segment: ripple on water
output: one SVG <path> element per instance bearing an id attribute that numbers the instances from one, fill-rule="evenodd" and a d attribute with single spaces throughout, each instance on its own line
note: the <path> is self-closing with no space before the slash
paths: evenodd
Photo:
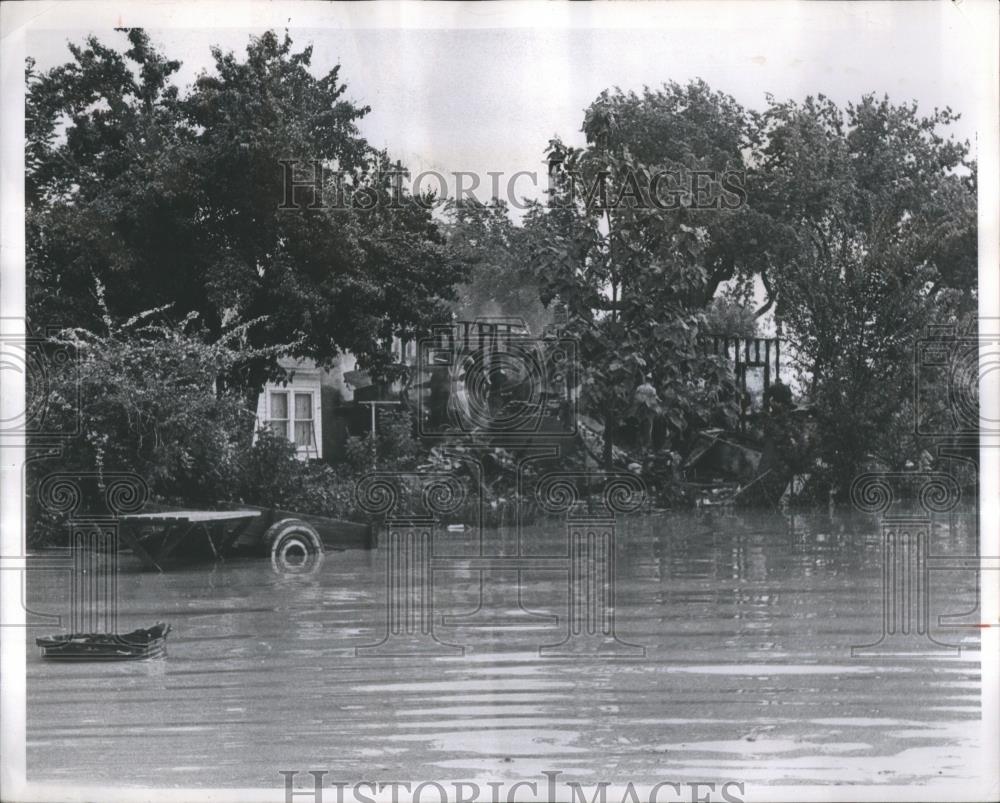
<path id="1" fill-rule="evenodd" d="M 619 540 L 615 614 L 619 638 L 646 648 L 646 657 L 623 662 L 540 657 L 537 645 L 560 642 L 566 622 L 564 574 L 524 570 L 516 602 L 539 616 L 525 617 L 499 579 L 491 579 L 497 625 L 461 619 L 480 602 L 479 573 L 435 571 L 435 607 L 462 627 L 435 626 L 443 641 L 466 645 L 464 656 L 382 659 L 356 656 L 354 648 L 379 641 L 385 631 L 384 567 L 381 554 L 350 551 L 331 554 L 316 575 L 295 578 L 274 576 L 268 561 L 230 561 L 218 566 L 119 576 L 122 628 L 164 619 L 174 624 L 166 660 L 134 664 L 68 665 L 41 663 L 32 650 L 28 665 L 28 757 L 30 777 L 105 783 L 119 780 L 126 765 L 130 784 L 251 787 L 279 785 L 279 768 L 327 768 L 336 778 L 538 778 L 541 770 L 558 769 L 573 777 L 608 777 L 634 781 L 740 779 L 750 783 L 899 783 L 972 777 L 977 771 L 973 724 L 979 716 L 978 652 L 957 659 L 887 660 L 851 658 L 851 646 L 876 641 L 880 630 L 880 546 L 869 519 L 754 514 L 742 517 L 667 516 L 628 521 Z M 58 608 L 66 598 L 61 576 L 39 572 L 29 576 L 29 605 L 37 611 Z M 950 574 L 938 597 L 956 614 L 971 609 L 976 587 Z M 558 528 L 527 530 L 523 542 L 555 555 L 565 535 Z M 958 518 L 948 547 L 957 554 L 971 547 L 972 518 Z M 940 630 L 940 641 L 958 641 L 954 631 Z"/>

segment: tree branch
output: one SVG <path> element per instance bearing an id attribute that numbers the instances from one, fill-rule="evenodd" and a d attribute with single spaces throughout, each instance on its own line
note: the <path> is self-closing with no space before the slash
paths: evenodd
<path id="1" fill-rule="evenodd" d="M 759 318 L 768 312 L 774 305 L 776 297 L 773 287 L 768 277 L 767 270 L 763 269 L 760 273 L 761 278 L 767 297 L 765 304 L 754 313 L 754 319 Z"/>

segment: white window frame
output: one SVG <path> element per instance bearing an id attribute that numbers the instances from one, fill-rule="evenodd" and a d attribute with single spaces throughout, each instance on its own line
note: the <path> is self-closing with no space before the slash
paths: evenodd
<path id="1" fill-rule="evenodd" d="M 316 391 L 312 389 L 302 389 L 290 385 L 283 387 L 268 387 L 266 393 L 264 423 L 267 428 L 272 428 L 272 422 L 284 422 L 284 437 L 294 446 L 298 457 L 319 457 L 320 453 L 318 439 L 319 435 L 317 426 Z M 272 418 L 274 397 L 279 394 L 284 396 L 287 414 L 287 418 L 281 419 Z M 311 443 L 304 445 L 297 444 L 296 425 L 305 422 L 310 424 Z M 295 398 L 300 395 L 309 397 L 308 409 L 311 417 L 299 419 L 296 415 Z"/>

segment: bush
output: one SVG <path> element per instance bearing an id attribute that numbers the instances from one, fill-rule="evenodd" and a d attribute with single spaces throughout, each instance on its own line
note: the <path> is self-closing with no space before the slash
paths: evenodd
<path id="1" fill-rule="evenodd" d="M 412 420 L 407 412 L 382 411 L 379 416 L 379 430 L 373 446 L 370 436 L 348 438 L 344 461 L 334 467 L 318 461 L 305 462 L 296 458 L 294 446 L 286 439 L 267 430 L 259 430 L 253 444 L 242 451 L 235 462 L 235 493 L 228 497 L 232 501 L 263 506 L 273 506 L 310 514 L 335 518 L 362 520 L 369 518 L 368 514 L 359 508 L 355 500 L 355 487 L 360 478 L 373 470 L 392 471 L 408 471 L 413 469 L 422 447 L 413 434 Z M 401 507 L 408 505 L 410 500 L 412 489 L 405 489 Z"/>
<path id="2" fill-rule="evenodd" d="M 353 436 L 348 438 L 345 450 L 344 465 L 360 476 L 377 468 L 381 470 L 402 471 L 413 469 L 418 461 L 418 457 L 426 452 L 425 448 L 414 434 L 414 426 L 411 414 L 407 411 L 380 410 L 378 414 L 378 423 L 374 446 L 370 434 L 361 437 Z"/>
<path id="3" fill-rule="evenodd" d="M 155 499 L 182 498 L 189 504 L 208 504 L 233 488 L 236 456 L 254 415 L 238 392 L 223 387 L 218 379 L 255 354 L 231 347 L 230 343 L 240 332 L 211 344 L 197 334 L 195 315 L 175 325 L 155 321 L 160 309 L 116 325 L 109 320 L 104 334 L 82 329 L 65 330 L 52 338 L 52 343 L 75 357 L 51 364 L 45 387 L 29 387 L 30 394 L 46 393 L 46 430 L 72 432 L 79 420 L 80 435 L 62 441 L 58 470 L 100 478 L 109 472 L 132 472 L 144 478 Z M 50 528 L 34 494 L 37 481 L 53 469 L 49 462 L 31 461 L 28 468 L 30 529 L 29 544 L 48 543 L 59 535 Z"/>

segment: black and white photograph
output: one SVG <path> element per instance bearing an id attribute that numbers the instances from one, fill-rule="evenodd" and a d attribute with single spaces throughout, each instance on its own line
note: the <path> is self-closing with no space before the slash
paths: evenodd
<path id="1" fill-rule="evenodd" d="M 991 0 L 540 2 L 5 2 L 0 3 L 0 799 L 14 803 L 523 803 L 744 803 L 778 801 L 995 801 L 1000 794 L 1000 6 Z"/>

